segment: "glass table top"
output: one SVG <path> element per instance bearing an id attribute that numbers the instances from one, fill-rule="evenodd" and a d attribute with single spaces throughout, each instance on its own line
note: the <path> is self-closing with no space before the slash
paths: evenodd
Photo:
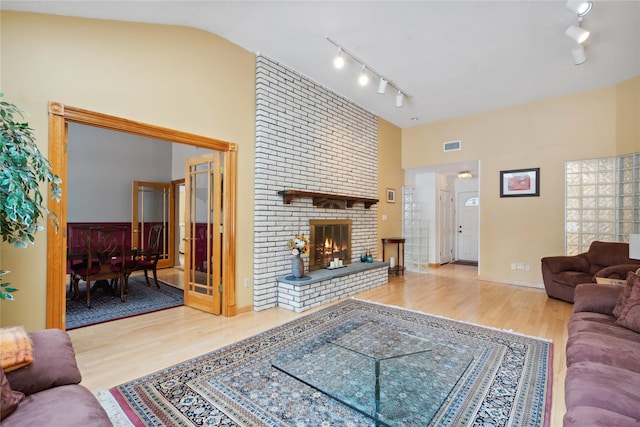
<path id="1" fill-rule="evenodd" d="M 473 359 L 472 355 L 462 350 L 434 343 L 422 338 L 391 330 L 377 323 L 351 322 L 322 336 L 307 340 L 283 352 L 272 360 L 272 365 L 278 369 L 362 413 L 376 420 L 376 425 L 393 426 L 426 426 L 448 397 Z"/>

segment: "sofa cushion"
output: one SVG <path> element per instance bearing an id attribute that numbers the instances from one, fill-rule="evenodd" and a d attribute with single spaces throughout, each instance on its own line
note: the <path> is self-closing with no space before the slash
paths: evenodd
<path id="1" fill-rule="evenodd" d="M 623 292 L 619 295 L 618 299 L 612 313 L 617 319 L 622 312 L 628 300 L 634 285 L 635 281 L 633 276 L 638 276 L 632 272 L 627 273 L 627 283 L 625 287 Z"/>
<path id="2" fill-rule="evenodd" d="M 20 391 L 27 395 L 56 386 L 71 384 L 79 384 L 81 380 L 81 375 L 77 365 L 73 348 L 69 335 L 63 331 L 56 328 L 29 333 L 33 344 L 33 362 L 27 366 L 6 374 L 12 389 Z"/>
<path id="3" fill-rule="evenodd" d="M 56 387 L 27 396 L 15 412 L 2 421 L 2 427 L 47 426 L 84 427 L 109 427 L 113 425 L 96 397 L 85 387 L 78 385 L 69 385 Z"/>
<path id="4" fill-rule="evenodd" d="M 585 273 L 577 271 L 564 271 L 557 274 L 553 277 L 553 281 L 560 284 L 569 286 L 574 287 L 578 285 L 578 284 L 594 282 L 594 276 L 589 273 Z"/>
<path id="5" fill-rule="evenodd" d="M 634 262 L 628 258 L 629 252 L 629 247 L 628 243 L 614 242 L 608 242 L 594 241 L 591 244 L 587 254 L 591 266 L 600 266 L 598 270 L 605 267 L 621 264 L 629 264 Z"/>
<path id="6" fill-rule="evenodd" d="M 5 375 L 3 370 L 0 369 L 0 420 L 4 419 L 13 412 L 15 411 L 21 401 L 24 399 L 25 395 L 22 393 L 17 391 L 13 391 Z"/>
<path id="7" fill-rule="evenodd" d="M 580 406 L 569 408 L 565 414 L 563 420 L 563 427 L 638 427 L 639 423 L 636 419 L 612 412 L 605 409 L 593 407 Z"/>
<path id="8" fill-rule="evenodd" d="M 565 383 L 565 400 L 567 408 L 571 408 L 579 406 L 595 407 L 615 412 L 628 417 L 640 420 L 640 386 L 640 374 L 616 367 L 590 362 L 580 362 L 568 366 Z"/>
<path id="9" fill-rule="evenodd" d="M 632 281 L 632 288 L 629 297 L 620 314 L 617 321 L 617 324 L 634 331 L 640 333 L 640 277 L 634 273 L 630 272 L 628 275 L 628 282 Z"/>
<path id="10" fill-rule="evenodd" d="M 567 345 L 566 359 L 568 366 L 581 362 L 593 362 L 625 369 L 631 371 L 640 373 L 640 336 L 633 341 L 600 333 L 588 332 L 581 332 L 572 335 L 568 338 Z"/>
<path id="11" fill-rule="evenodd" d="M 574 297 L 574 313 L 581 312 L 589 312 L 600 313 L 610 315 L 616 304 L 622 291 L 622 287 L 599 284 L 581 284 L 576 287 Z"/>
<path id="12" fill-rule="evenodd" d="M 632 341 L 638 341 L 640 337 L 637 333 L 628 329 L 621 327 L 616 324 L 616 319 L 611 316 L 595 313 L 582 312 L 576 313 L 570 318 L 568 325 L 568 333 L 569 337 L 582 332 L 589 332 L 616 337 Z"/>

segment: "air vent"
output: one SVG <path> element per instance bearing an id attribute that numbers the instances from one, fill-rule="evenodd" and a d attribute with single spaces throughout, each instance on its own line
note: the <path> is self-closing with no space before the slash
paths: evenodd
<path id="1" fill-rule="evenodd" d="M 443 150 L 444 152 L 455 151 L 461 150 L 461 140 L 456 140 L 458 141 L 451 141 L 443 143 Z"/>

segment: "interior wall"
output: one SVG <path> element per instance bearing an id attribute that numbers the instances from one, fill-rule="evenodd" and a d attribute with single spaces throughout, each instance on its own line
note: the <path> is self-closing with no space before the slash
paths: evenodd
<path id="1" fill-rule="evenodd" d="M 404 181 L 404 173 L 402 169 L 402 129 L 383 119 L 378 118 L 378 200 L 378 226 L 377 253 L 382 255 L 381 238 L 402 237 L 402 188 Z M 395 203 L 387 202 L 386 189 L 395 189 Z"/>
<path id="2" fill-rule="evenodd" d="M 611 156 L 616 153 L 617 105 L 617 87 L 613 86 L 450 120 L 403 129 L 402 162 L 404 168 L 415 168 L 446 163 L 481 160 L 480 191 L 481 195 L 480 212 L 479 279 L 541 287 L 542 279 L 539 264 L 541 257 L 564 254 L 564 162 L 568 160 Z M 541 168 L 541 192 L 539 197 L 499 198 L 499 171 L 535 167 Z M 442 142 L 462 139 L 462 150 L 443 153 Z M 531 271 L 511 270 L 511 262 L 528 264 Z"/>
<path id="3" fill-rule="evenodd" d="M 640 152 L 640 75 L 616 85 L 617 104 L 616 109 L 617 113 L 616 142 L 616 155 L 622 155 Z"/>
<path id="4" fill-rule="evenodd" d="M 183 27 L 144 24 L 2 11 L 0 18 L 0 46 L 2 53 L 0 84 L 5 100 L 14 103 L 30 114 L 29 119 L 41 151 L 48 154 L 48 101 L 55 101 L 76 107 L 235 143 L 238 147 L 237 259 L 236 284 L 242 283 L 242 277 L 250 277 L 253 271 L 253 174 L 248 172 L 253 170 L 255 130 L 255 55 L 216 35 Z M 24 325 L 29 331 L 44 328 L 46 323 L 46 232 L 37 234 L 36 244 L 24 250 L 2 244 L 2 268 L 11 271 L 9 279 L 19 290 L 16 294 L 16 301 L 2 304 L 1 325 Z M 252 289 L 239 286 L 236 291 L 238 311 L 252 304 Z"/>
<path id="5" fill-rule="evenodd" d="M 166 142 L 124 133 L 89 126 L 70 124 L 68 134 L 68 166 L 67 193 L 68 209 L 67 222 L 130 222 L 132 217 L 132 181 L 160 182 L 167 183 L 171 182 L 171 145 Z"/>

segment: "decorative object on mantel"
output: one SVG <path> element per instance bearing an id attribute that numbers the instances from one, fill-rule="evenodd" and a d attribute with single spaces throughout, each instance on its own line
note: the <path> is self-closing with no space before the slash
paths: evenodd
<path id="1" fill-rule="evenodd" d="M 307 253 L 308 249 L 308 239 L 304 235 L 300 234 L 290 240 L 289 241 L 288 246 L 293 256 L 292 261 L 292 276 L 296 279 L 301 279 L 304 275 L 304 262 L 300 255 Z"/>
<path id="2" fill-rule="evenodd" d="M 299 190 L 284 190 L 278 191 L 278 195 L 282 195 L 284 204 L 290 204 L 293 199 L 300 198 L 309 197 L 313 199 L 313 205 L 320 208 L 344 209 L 353 207 L 354 203 L 363 202 L 365 209 L 369 209 L 373 205 L 378 203 L 378 199 L 353 196 L 340 195 L 324 193 L 303 191 Z"/>

